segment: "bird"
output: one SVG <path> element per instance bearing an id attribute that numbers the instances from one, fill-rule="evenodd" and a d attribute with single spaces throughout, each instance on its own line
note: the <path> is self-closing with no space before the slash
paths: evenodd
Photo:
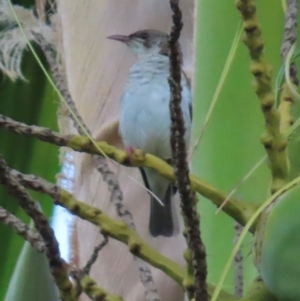
<path id="1" fill-rule="evenodd" d="M 135 55 L 137 60 L 131 67 L 121 100 L 119 114 L 119 132 L 125 147 L 127 153 L 134 152 L 134 149 L 141 149 L 143 152 L 152 154 L 168 162 L 172 162 L 172 152 L 170 142 L 170 133 L 171 123 L 169 105 L 171 95 L 168 82 L 169 72 L 169 60 L 168 56 L 169 46 L 168 41 L 170 36 L 166 33 L 161 31 L 149 29 L 140 30 L 128 35 L 111 35 L 106 38 L 124 43 Z M 155 170 L 150 168 L 140 168 L 141 174 L 146 188 L 151 191 L 150 197 L 151 201 L 150 208 L 149 231 L 152 237 L 156 237 L 160 236 L 169 237 L 174 236 L 179 230 L 177 217 L 174 205 L 173 197 L 176 192 L 175 184 L 162 176 Z M 187 146 L 190 142 L 192 118 L 192 99 L 190 83 L 184 72 L 182 72 L 182 97 L 181 106 L 186 129 L 184 138 Z M 162 203 L 158 203 L 157 197 Z"/>

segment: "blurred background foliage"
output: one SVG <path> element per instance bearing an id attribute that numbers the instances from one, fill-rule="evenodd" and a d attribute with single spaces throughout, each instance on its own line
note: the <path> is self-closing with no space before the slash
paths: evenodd
<path id="1" fill-rule="evenodd" d="M 45 126 L 57 130 L 56 117 L 57 105 L 56 96 L 52 89 L 47 82 L 44 75 L 29 50 L 24 53 L 22 69 L 27 82 L 19 80 L 11 83 L 10 79 L 0 74 L 0 113 L 8 116 L 16 120 L 29 124 L 35 124 Z M 21 136 L 0 128 L 0 152 L 11 167 L 19 170 L 25 173 L 35 173 L 55 183 L 55 175 L 58 171 L 58 151 L 57 147 L 43 143 L 35 139 Z M 4 300 L 5 294 L 19 255 L 24 244 L 24 240 L 15 234 L 11 228 L 0 224 L 0 235 L 1 239 L 0 250 L 0 300 Z M 10 197 L 2 186 L 0 186 L 0 205 L 20 218 L 28 224 L 29 220 L 14 198 Z M 52 209 L 51 202 L 44 200 L 48 197 L 36 193 L 32 193 L 34 199 L 38 200 L 42 206 L 43 211 L 47 216 L 51 215 Z M 34 0 L 20 0 L 12 2 L 27 7 L 32 7 L 34 4 Z M 40 57 L 43 58 L 42 53 L 38 51 Z"/>
<path id="2" fill-rule="evenodd" d="M 252 86 L 253 76 L 250 71 L 250 59 L 246 46 L 240 41 L 227 77 L 224 82 L 216 105 L 204 134 L 195 151 L 192 162 L 192 171 L 216 187 L 229 193 L 239 184 L 241 184 L 234 195 L 242 201 L 260 203 L 265 200 L 269 193 L 270 177 L 270 171 L 265 161 L 243 184 L 241 180 L 265 154 L 264 148 L 260 142 L 260 137 L 264 130 L 264 121 L 259 102 Z M 197 21 L 197 37 L 195 75 L 194 84 L 195 89 L 193 135 L 194 142 L 198 140 L 210 105 L 240 22 L 240 16 L 233 1 L 203 0 L 198 2 Z M 234 230 L 234 221 L 223 213 L 216 214 L 216 207 L 205 200 L 200 195 L 199 210 L 202 217 L 201 221 L 203 238 L 207 248 L 209 273 L 208 280 L 213 284 L 217 284 L 223 269 L 233 248 Z M 284 14 L 281 1 L 255 1 L 260 25 L 265 43 L 265 58 L 272 67 L 274 85 L 279 69 L 282 64 L 280 53 L 284 24 Z M 242 251 L 244 258 L 244 273 L 245 289 L 247 289 L 257 274 L 252 261 L 251 251 L 252 235 L 248 235 L 247 239 L 243 243 Z M 233 268 L 227 277 L 224 288 L 232 293 L 234 287 L 233 280 Z"/>

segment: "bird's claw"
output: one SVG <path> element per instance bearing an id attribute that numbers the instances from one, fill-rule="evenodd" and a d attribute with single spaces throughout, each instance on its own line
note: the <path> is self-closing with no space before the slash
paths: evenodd
<path id="1" fill-rule="evenodd" d="M 125 149 L 125 151 L 129 160 L 130 161 L 131 161 L 135 152 L 135 148 L 131 146 L 126 146 Z"/>

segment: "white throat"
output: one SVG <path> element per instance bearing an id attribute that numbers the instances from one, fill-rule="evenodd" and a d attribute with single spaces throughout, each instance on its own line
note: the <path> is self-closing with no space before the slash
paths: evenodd
<path id="1" fill-rule="evenodd" d="M 161 49 L 158 45 L 152 46 L 154 47 L 148 48 L 144 47 L 144 45 L 141 46 L 140 44 L 135 44 L 131 46 L 132 48 L 132 50 L 139 60 L 140 59 L 144 59 L 150 56 L 157 55 L 160 53 Z"/>

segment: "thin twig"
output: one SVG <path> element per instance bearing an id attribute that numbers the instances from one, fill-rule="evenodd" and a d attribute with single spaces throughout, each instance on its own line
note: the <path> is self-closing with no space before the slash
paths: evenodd
<path id="1" fill-rule="evenodd" d="M 48 259 L 51 271 L 51 272 L 60 291 L 61 299 L 65 301 L 74 301 L 76 300 L 72 284 L 68 277 L 67 265 L 61 257 L 60 255 L 59 246 L 54 234 L 53 230 L 50 226 L 46 218 L 40 210 L 37 204 L 32 199 L 20 182 L 10 172 L 10 170 L 7 165 L 2 156 L 0 154 L 0 180 L 6 187 L 9 193 L 16 198 L 23 209 L 33 220 L 35 227 L 43 239 L 46 250 L 46 255 Z"/>
<path id="2" fill-rule="evenodd" d="M 281 50 L 281 55 L 283 59 L 284 63 L 286 61 L 287 55 L 291 48 L 293 44 L 295 44 L 297 40 L 297 19 L 299 7 L 298 0 L 287 0 L 287 9 L 285 17 L 285 24 L 284 35 Z M 290 75 L 293 82 L 297 87 L 299 84 L 299 80 L 297 76 L 297 68 L 295 63 L 292 63 L 290 67 Z"/>
<path id="3" fill-rule="evenodd" d="M 235 277 L 234 281 L 235 295 L 236 297 L 241 298 L 243 295 L 243 287 L 244 283 L 243 279 L 243 256 L 240 248 L 239 250 L 235 256 L 234 261 Z M 235 245 L 240 236 L 243 229 L 243 228 L 239 223 L 235 222 L 235 232 L 234 243 Z"/>
<path id="4" fill-rule="evenodd" d="M 287 10 L 285 16 L 285 23 L 284 34 L 281 49 L 281 55 L 283 64 L 290 64 L 289 71 L 291 81 L 291 85 L 299 86 L 299 81 L 297 77 L 297 68 L 295 62 L 291 63 L 287 61 L 287 56 L 290 51 L 292 46 L 296 43 L 297 37 L 297 24 L 298 4 L 298 0 L 287 0 Z M 281 117 L 280 124 L 280 129 L 283 134 L 293 125 L 294 121 L 291 110 L 292 110 L 292 106 L 295 101 L 295 97 L 290 89 L 286 77 L 282 86 L 280 98 L 280 104 L 278 109 L 280 113 Z"/>
<path id="5" fill-rule="evenodd" d="M 89 275 L 91 269 L 93 265 L 96 261 L 98 257 L 100 251 L 107 245 L 109 240 L 107 235 L 103 235 L 104 239 L 102 242 L 95 247 L 93 252 L 91 256 L 86 264 L 83 268 L 79 270 L 75 269 L 76 270 L 71 271 L 71 277 L 73 277 L 77 284 L 76 291 L 77 298 L 79 298 L 81 294 L 83 289 L 81 281 L 84 276 L 85 275 Z"/>
<path id="6" fill-rule="evenodd" d="M 291 133 L 295 123 L 295 120 L 298 114 L 297 109 L 294 104 L 298 98 L 297 95 L 297 86 L 299 86 L 299 81 L 297 75 L 297 68 L 296 63 L 293 58 L 293 54 L 297 40 L 297 17 L 299 8 L 297 0 L 287 0 L 287 7 L 285 17 L 285 27 L 281 50 L 282 63 L 284 67 L 284 74 L 285 74 L 280 93 L 280 98 L 279 111 L 281 116 L 280 129 L 282 133 Z M 290 162 L 290 179 L 294 178 L 299 174 L 298 153 L 299 143 L 290 143 L 288 153 Z M 291 138 L 291 142 L 295 142 L 293 138 Z"/>
<path id="7" fill-rule="evenodd" d="M 185 128 L 181 105 L 182 98 L 181 91 L 181 75 L 182 71 L 181 66 L 181 51 L 178 41 L 182 27 L 182 14 L 179 5 L 179 0 L 171 0 L 170 3 L 173 14 L 173 24 L 169 41 L 170 51 L 169 55 L 170 63 L 170 73 L 169 82 L 171 93 L 170 108 L 171 122 L 171 140 L 172 156 L 174 161 L 176 181 L 181 199 L 181 207 L 187 228 L 187 242 L 192 254 L 192 264 L 194 269 L 195 293 L 194 297 L 196 301 L 208 301 L 208 294 L 206 281 L 207 275 L 207 268 L 205 247 L 201 239 L 200 226 L 200 219 L 197 213 L 194 198 L 194 194 L 190 189 L 189 170 L 187 160 L 186 147 L 184 139 Z"/>
<path id="8" fill-rule="evenodd" d="M 34 231 L 27 225 L 15 216 L 2 207 L 0 205 L 0 221 L 5 224 L 11 226 L 16 233 L 22 237 L 31 244 L 32 247 L 39 252 L 45 252 L 45 245 L 43 240 L 39 233 L 38 233 Z"/>
<path id="9" fill-rule="evenodd" d="M 83 268 L 84 273 L 88 275 L 90 272 L 92 266 L 96 261 L 98 257 L 99 253 L 108 243 L 108 237 L 106 236 L 104 236 L 104 240 L 99 244 L 95 247 L 91 257 L 89 259 L 85 266 Z"/>
<path id="10" fill-rule="evenodd" d="M 2 182 L 7 188 L 9 193 L 17 198 L 20 204 L 24 210 L 33 220 L 37 229 L 44 240 L 47 250 L 46 249 L 47 256 L 49 260 L 50 266 L 62 266 L 62 261 L 57 240 L 55 238 L 53 231 L 49 225 L 47 220 L 40 210 L 36 202 L 33 201 L 25 189 L 10 173 L 6 163 L 0 154 L 0 174 Z"/>

